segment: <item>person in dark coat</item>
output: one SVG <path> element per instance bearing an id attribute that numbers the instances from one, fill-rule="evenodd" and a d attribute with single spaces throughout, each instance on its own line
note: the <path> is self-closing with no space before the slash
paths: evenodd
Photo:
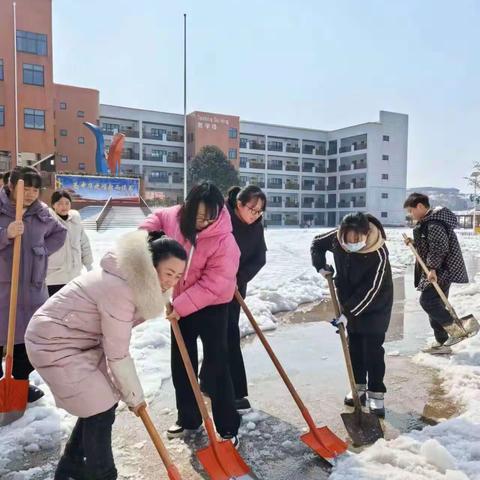
<path id="1" fill-rule="evenodd" d="M 67 231 L 49 212 L 47 205 L 38 200 L 41 186 L 41 176 L 34 167 L 17 167 L 11 172 L 7 185 L 0 190 L 0 353 L 7 342 L 14 238 L 22 235 L 19 287 L 13 362 L 13 377 L 20 380 L 27 380 L 33 369 L 26 352 L 24 337 L 27 326 L 35 311 L 44 304 L 48 297 L 46 282 L 48 256 L 60 249 L 65 242 Z M 24 179 L 24 212 L 22 221 L 16 222 L 15 215 L 16 185 L 20 179 Z M 30 384 L 28 398 L 30 403 L 42 397 L 44 392 Z M 0 376 L 4 375 L 0 362 Z"/>
<path id="2" fill-rule="evenodd" d="M 415 274 L 414 278 L 415 286 L 421 293 L 420 298 L 420 304 L 429 317 L 436 341 L 424 351 L 428 353 L 442 353 L 442 348 L 451 346 L 466 338 L 464 331 L 456 325 L 431 282 L 437 282 L 447 297 L 452 283 L 468 283 L 468 275 L 459 243 L 454 229 L 458 227 L 457 217 L 452 211 L 444 207 L 431 208 L 428 196 L 420 193 L 413 193 L 405 200 L 404 207 L 417 223 L 413 231 L 413 244 L 422 259 L 430 271 L 427 276 L 417 261 L 415 265 Z M 409 244 L 412 240 L 408 239 L 405 243 Z"/>
<path id="3" fill-rule="evenodd" d="M 238 186 L 229 188 L 226 204 L 232 222 L 233 234 L 241 252 L 240 263 L 237 275 L 237 284 L 240 294 L 245 298 L 247 291 L 247 284 L 253 279 L 266 263 L 266 246 L 262 221 L 262 215 L 266 208 L 267 201 L 264 193 L 258 186 L 250 185 L 242 189 Z M 229 318 L 228 333 L 229 360 L 236 401 L 236 407 L 240 410 L 249 408 L 247 378 L 241 349 L 239 324 L 240 314 L 240 304 L 234 299 L 229 303 L 228 314 Z"/>
<path id="4" fill-rule="evenodd" d="M 326 251 L 333 252 L 336 271 L 335 282 L 342 313 L 340 317 L 333 322 L 334 327 L 343 323 L 347 330 L 349 347 L 356 384 L 363 404 L 368 400 L 370 411 L 382 417 L 385 415 L 384 396 L 386 389 L 384 382 L 385 366 L 383 345 L 390 320 L 393 302 L 393 282 L 388 250 L 385 244 L 386 236 L 381 222 L 372 215 L 359 212 L 345 216 L 338 229 L 316 236 L 313 241 L 311 248 L 312 263 L 319 273 L 325 276 L 334 270 L 326 263 Z M 345 405 L 354 406 L 351 392 L 344 399 Z"/>

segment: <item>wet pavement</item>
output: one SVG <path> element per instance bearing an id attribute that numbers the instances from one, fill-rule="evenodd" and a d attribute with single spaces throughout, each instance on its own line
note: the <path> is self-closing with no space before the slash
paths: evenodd
<path id="1" fill-rule="evenodd" d="M 258 339 L 253 336 L 244 339 L 244 356 L 249 378 L 249 397 L 255 409 L 244 416 L 241 429 L 241 445 L 239 451 L 258 479 L 286 479 L 321 480 L 329 477 L 329 466 L 306 447 L 299 438 L 306 430 L 304 421 L 294 402 Z M 395 299 L 393 315 L 385 346 L 387 369 L 386 419 L 383 423 L 386 438 L 391 438 L 456 414 L 457 406 L 447 402 L 435 371 L 415 364 L 410 360 L 425 344 L 431 333 L 426 316 L 418 305 L 418 294 L 413 287 L 412 269 L 408 269 L 405 276 L 395 279 Z M 333 317 L 330 302 L 325 301 L 315 305 L 305 305 L 297 311 L 279 316 L 279 327 L 275 331 L 267 333 L 267 337 L 318 426 L 326 425 L 342 439 L 348 439 L 339 413 L 344 412 L 343 397 L 349 388 L 339 337 L 327 322 Z M 168 478 L 140 420 L 124 409 L 119 412 L 114 428 L 114 449 L 121 480 L 147 480 Z M 188 479 L 208 478 L 193 453 L 207 443 L 202 430 L 184 440 L 167 441 L 163 432 L 176 420 L 173 387 L 170 380 L 162 386 L 162 395 L 149 406 L 150 414 L 183 478 Z M 29 457 L 29 467 L 41 466 L 53 458 L 58 458 L 61 446 L 57 445 L 50 450 Z M 480 270 L 480 259 L 473 257 L 468 259 L 471 277 Z M 54 475 L 45 472 L 27 477 L 36 480 L 50 480 Z M 12 465 L 12 471 L 28 468 L 24 465 Z M 4 476 L 5 480 L 21 478 L 13 474 Z"/>

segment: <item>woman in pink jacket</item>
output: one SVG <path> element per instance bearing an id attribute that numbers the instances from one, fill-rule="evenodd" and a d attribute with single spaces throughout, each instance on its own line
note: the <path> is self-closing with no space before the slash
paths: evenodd
<path id="1" fill-rule="evenodd" d="M 170 316 L 177 318 L 194 368 L 198 370 L 197 338 L 201 337 L 209 373 L 206 387 L 211 396 L 214 420 L 218 432 L 224 439 L 231 439 L 234 445 L 238 445 L 237 435 L 240 419 L 235 407 L 234 394 L 228 363 L 227 331 L 228 317 L 228 304 L 232 300 L 235 288 L 240 252 L 232 233 L 232 224 L 221 193 L 218 188 L 208 181 L 192 188 L 183 205 L 161 209 L 149 216 L 140 228 L 150 230 L 164 230 L 166 234 L 180 242 L 188 252 L 187 267 L 184 276 L 175 288 L 173 296 L 173 311 Z M 172 350 L 171 355 L 172 377 L 175 389 L 178 414 L 177 421 L 167 432 L 169 438 L 183 436 L 185 429 L 198 429 L 202 421 L 175 339 L 172 334 Z"/>
<path id="2" fill-rule="evenodd" d="M 179 243 L 160 232 L 150 233 L 138 231 L 123 236 L 114 250 L 103 257 L 100 269 L 85 273 L 69 283 L 45 303 L 35 314 L 30 322 L 25 337 L 26 348 L 31 362 L 51 389 L 57 405 L 79 418 L 68 441 L 55 473 L 55 480 L 113 480 L 118 478 L 112 454 L 111 435 L 117 403 L 121 398 L 135 414 L 144 403 L 143 393 L 129 349 L 132 328 L 145 320 L 161 315 L 170 299 L 170 292 L 183 274 L 186 264 L 186 252 Z"/>

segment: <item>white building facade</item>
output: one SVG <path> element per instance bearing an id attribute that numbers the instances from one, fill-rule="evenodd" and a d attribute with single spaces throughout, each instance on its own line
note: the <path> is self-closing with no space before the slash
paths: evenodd
<path id="1" fill-rule="evenodd" d="M 242 185 L 257 184 L 266 192 L 268 200 L 266 219 L 268 226 L 336 226 L 346 213 L 361 211 L 372 213 L 386 225 L 405 225 L 403 205 L 406 194 L 408 134 L 408 115 L 381 111 L 377 122 L 369 122 L 332 131 L 326 131 L 244 121 L 240 121 L 239 144 L 239 172 Z M 172 202 L 182 201 L 183 193 L 183 151 L 184 133 L 182 115 L 106 105 L 100 105 L 100 123 L 108 146 L 115 131 L 125 132 L 126 138 L 122 159 L 122 172 L 144 175 L 147 196 L 164 196 Z"/>

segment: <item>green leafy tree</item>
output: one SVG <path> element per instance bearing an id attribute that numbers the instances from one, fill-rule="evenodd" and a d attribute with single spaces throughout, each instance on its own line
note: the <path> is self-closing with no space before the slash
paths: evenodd
<path id="1" fill-rule="evenodd" d="M 188 178 L 189 186 L 208 180 L 215 184 L 224 195 L 230 187 L 234 185 L 239 185 L 240 180 L 238 172 L 226 157 L 224 153 L 217 147 L 213 145 L 207 145 L 202 148 L 197 156 L 190 162 L 188 170 Z"/>

